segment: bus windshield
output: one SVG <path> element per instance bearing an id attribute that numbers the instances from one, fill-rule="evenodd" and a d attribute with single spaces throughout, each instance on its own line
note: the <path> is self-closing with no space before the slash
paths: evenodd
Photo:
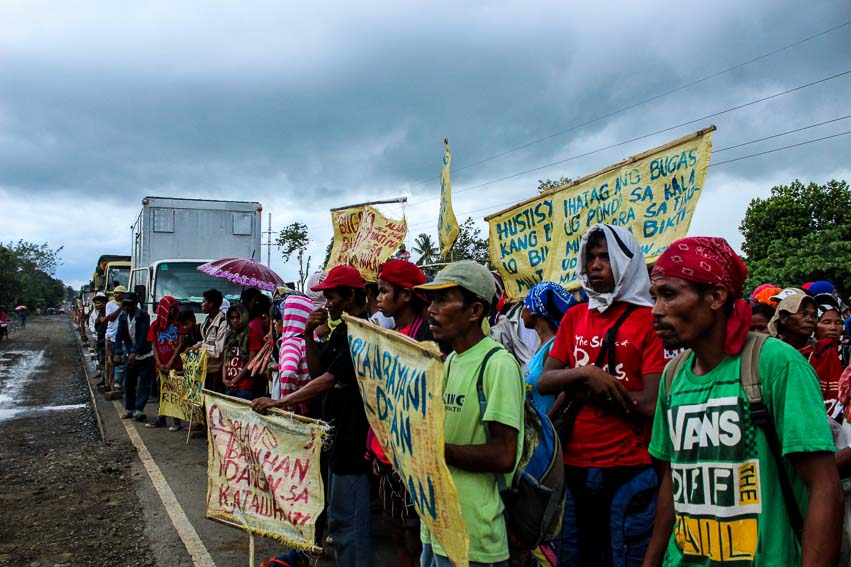
<path id="1" fill-rule="evenodd" d="M 165 296 L 173 296 L 180 304 L 193 303 L 201 304 L 202 298 L 202 293 L 209 289 L 218 289 L 229 302 L 237 302 L 242 292 L 242 286 L 220 278 L 215 278 L 196 269 L 202 262 L 172 262 L 159 264 L 156 269 L 153 297 L 155 302 Z"/>

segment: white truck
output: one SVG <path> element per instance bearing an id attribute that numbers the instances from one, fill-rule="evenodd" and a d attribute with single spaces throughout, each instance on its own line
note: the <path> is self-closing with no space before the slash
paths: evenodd
<path id="1" fill-rule="evenodd" d="M 199 314 L 203 291 L 213 288 L 220 290 L 230 302 L 238 301 L 243 286 L 198 271 L 197 267 L 208 262 L 225 258 L 261 258 L 261 204 L 257 202 L 172 198 L 148 196 L 142 200 L 142 209 L 132 227 L 132 246 L 130 284 L 129 289 L 135 292 L 153 319 L 155 306 L 161 297 L 169 295 L 175 297 L 182 307 L 190 307 Z M 204 319 L 204 315 L 198 315 L 199 324 Z"/>

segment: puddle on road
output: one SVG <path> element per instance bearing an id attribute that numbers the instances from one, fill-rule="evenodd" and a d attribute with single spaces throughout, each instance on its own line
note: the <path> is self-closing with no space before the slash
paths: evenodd
<path id="1" fill-rule="evenodd" d="M 44 351 L 35 352 L 29 351 L 7 351 L 0 354 L 0 421 L 11 419 L 22 414 L 75 410 L 85 408 L 85 404 L 62 405 L 52 406 L 27 406 L 21 405 L 22 394 L 25 387 L 42 365 L 44 357 Z"/>

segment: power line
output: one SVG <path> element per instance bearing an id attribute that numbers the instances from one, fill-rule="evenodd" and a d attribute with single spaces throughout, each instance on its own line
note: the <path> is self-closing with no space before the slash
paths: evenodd
<path id="1" fill-rule="evenodd" d="M 600 148 L 579 154 L 513 174 L 472 186 L 453 192 L 455 194 L 467 192 L 500 182 L 545 169 L 584 157 L 673 130 L 678 128 L 725 114 L 782 96 L 816 85 L 850 74 L 851 70 L 849 70 L 802 85 L 763 97 L 691 120 L 674 125 Z M 434 197 L 410 203 L 412 205 L 433 200 L 438 197 Z"/>
<path id="2" fill-rule="evenodd" d="M 785 146 L 778 148 L 744 156 L 720 162 L 712 163 L 709 167 L 717 166 L 747 159 L 772 153 L 791 148 L 802 146 L 813 143 L 846 135 L 851 134 L 851 130 L 843 132 L 819 138 Z"/>
<path id="3" fill-rule="evenodd" d="M 776 134 L 754 140 L 715 150 L 713 148 L 713 155 L 732 149 L 787 135 L 814 128 L 820 126 L 851 118 L 851 114 L 845 116 L 839 117 L 826 121 L 802 127 Z"/>
<path id="4" fill-rule="evenodd" d="M 455 173 L 471 168 L 570 132 L 599 121 L 627 111 L 706 81 L 802 44 L 842 28 L 851 25 L 851 21 L 847 21 L 828 29 L 735 65 L 713 73 L 653 96 L 583 122 L 571 126 L 543 137 L 525 143 L 456 169 Z M 412 188 L 433 181 L 432 177 L 415 183 Z"/>
<path id="5" fill-rule="evenodd" d="M 788 149 L 802 146 L 846 135 L 851 134 L 851 130 L 781 147 L 736 158 L 720 162 L 710 163 L 709 167 L 713 167 L 725 164 L 748 159 Z M 479 212 L 486 211 L 492 209 L 499 209 L 517 203 L 516 198 L 510 201 L 473 210 L 459 213 L 460 216 L 467 216 Z M 723 149 L 730 149 L 791 133 L 815 126 L 811 126 L 797 129 L 760 139 L 729 147 Z M 421 226 L 427 226 L 430 228 L 434 228 L 438 225 L 429 223 L 419 223 L 408 227 L 413 228 Z M 820 124 L 832 123 L 850 117 L 846 116 L 828 121 Z"/>

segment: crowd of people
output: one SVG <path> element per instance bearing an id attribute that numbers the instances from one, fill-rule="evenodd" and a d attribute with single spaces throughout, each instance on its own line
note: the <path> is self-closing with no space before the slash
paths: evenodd
<path id="1" fill-rule="evenodd" d="M 851 329 L 851 312 L 831 282 L 815 281 L 784 289 L 767 283 L 745 294 L 746 267 L 723 238 L 690 237 L 672 243 L 649 272 L 640 246 L 629 230 L 598 224 L 584 234 L 579 250 L 578 291 L 572 294 L 553 282 L 537 283 L 519 304 L 508 302 L 499 276 L 473 261 L 452 262 L 431 279 L 409 260 L 389 260 L 369 282 L 354 267 L 342 266 L 309 277 L 305 292 L 269 295 L 250 289 L 232 306 L 215 289 L 203 293 L 204 323 L 170 297 L 160 299 L 153 322 L 132 293 L 117 287 L 113 302 L 103 295 L 95 296 L 94 330 L 101 367 L 112 366 L 102 377 L 105 387 L 123 387 L 127 419 L 146 420 L 145 407 L 157 372 L 180 371 L 180 353 L 194 348 L 207 350 L 207 389 L 250 400 L 256 412 L 279 407 L 333 424 L 332 442 L 323 457 L 327 511 L 317 522 L 317 545 L 331 543 L 339 566 L 372 565 L 371 503 L 378 501 L 388 517 L 400 566 L 449 566 L 447 554 L 423 523 L 385 451 L 369 429 L 341 314 L 367 319 L 419 341 L 436 341 L 444 354 L 445 459 L 457 489 L 472 565 L 654 566 L 659 565 L 837 565 L 841 546 L 847 555 L 848 528 L 842 480 L 851 477 L 851 429 L 845 419 L 851 404 L 851 372 L 847 342 Z M 551 419 L 562 445 L 565 491 L 559 535 L 533 549 L 519 548 L 509 530 L 501 489 L 519 464 L 528 402 Z M 306 565 L 307 557 L 292 550 L 266 565 Z M 269 364 L 258 374 L 249 363 L 271 346 Z M 167 425 L 162 416 L 148 426 Z M 177 419 L 168 429 L 181 430 Z"/>

